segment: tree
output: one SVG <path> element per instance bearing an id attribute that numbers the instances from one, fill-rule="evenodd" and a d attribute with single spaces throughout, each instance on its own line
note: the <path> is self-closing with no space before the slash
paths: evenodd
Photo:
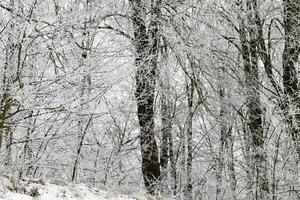
<path id="1" fill-rule="evenodd" d="M 205 0 L 105 0 L 101 1 L 87 0 L 1 0 L 0 5 L 0 137 L 3 141 L 0 161 L 9 172 L 18 172 L 19 176 L 46 177 L 120 188 L 130 192 L 140 190 L 141 177 L 148 193 L 170 196 L 175 199 L 297 199 L 299 195 L 300 126 L 299 75 L 299 0 L 262 1 L 254 0 L 217 1 Z"/>
<path id="2" fill-rule="evenodd" d="M 161 121 L 162 125 L 161 136 L 160 160 L 161 170 L 161 178 L 163 182 L 162 182 L 160 187 L 171 188 L 171 193 L 176 194 L 177 187 L 176 176 L 177 176 L 176 172 L 175 153 L 174 151 L 173 132 L 172 128 L 173 124 L 173 120 L 175 116 L 175 104 L 171 94 L 172 90 L 171 84 L 169 78 L 170 73 L 168 68 L 164 71 L 160 69 L 160 84 L 161 92 L 160 99 L 161 97 L 160 103 Z"/>
<path id="3" fill-rule="evenodd" d="M 223 173 L 226 168 L 228 173 L 230 183 L 230 187 L 232 194 L 232 199 L 237 199 L 236 195 L 236 191 L 237 183 L 235 169 L 234 156 L 233 145 L 234 147 L 233 130 L 233 126 L 232 122 L 228 122 L 228 119 L 232 118 L 232 112 L 230 108 L 230 96 L 231 90 L 229 84 L 225 81 L 229 79 L 226 69 L 226 63 L 219 63 L 222 65 L 218 71 L 219 81 L 218 79 L 219 85 L 218 89 L 220 105 L 219 120 L 220 131 L 219 142 L 219 154 L 217 158 L 217 184 L 216 199 L 222 199 L 224 191 L 223 184 Z"/>
<path id="4" fill-rule="evenodd" d="M 282 57 L 283 79 L 284 93 L 286 97 L 284 109 L 286 117 L 286 121 L 288 125 L 291 136 L 295 144 L 298 155 L 300 161 L 300 117 L 298 113 L 300 108 L 299 93 L 300 90 L 299 85 L 299 81 L 297 77 L 297 70 L 296 63 L 299 62 L 300 46 L 300 0 L 291 1 L 293 0 L 283 0 L 283 12 L 284 44 L 284 49 Z"/>
<path id="5" fill-rule="evenodd" d="M 138 1 L 130 1 L 133 12 L 132 17 L 134 28 L 134 44 L 136 52 L 135 64 L 137 68 L 136 77 L 136 90 L 135 94 L 137 102 L 138 116 L 140 128 L 140 141 L 142 157 L 142 169 L 145 185 L 150 194 L 155 194 L 157 187 L 157 183 L 161 176 L 157 144 L 155 140 L 154 123 L 154 101 L 156 84 L 157 74 L 158 44 L 158 23 L 159 19 L 161 2 L 160 0 L 151 2 L 151 21 L 148 28 L 145 20 L 146 12 L 146 1 L 136 0 Z"/>
<path id="6" fill-rule="evenodd" d="M 254 171 L 250 174 L 255 174 L 254 178 L 255 190 L 255 199 L 268 199 L 269 188 L 268 187 L 267 173 L 266 168 L 267 160 L 266 156 L 264 152 L 264 145 L 265 135 L 263 126 L 262 111 L 262 106 L 260 102 L 259 86 L 258 55 L 256 41 L 257 43 L 257 38 L 255 24 L 255 17 L 253 9 L 253 5 L 256 3 L 255 0 L 246 2 L 246 8 L 243 6 L 244 2 L 242 1 L 238 2 L 241 10 L 244 10 L 248 17 L 247 20 L 241 17 L 239 34 L 241 43 L 241 52 L 243 60 L 244 69 L 245 75 L 245 89 L 247 112 L 247 128 L 249 132 L 245 134 L 249 134 L 247 138 L 250 140 L 251 147 L 250 151 L 249 169 Z"/>

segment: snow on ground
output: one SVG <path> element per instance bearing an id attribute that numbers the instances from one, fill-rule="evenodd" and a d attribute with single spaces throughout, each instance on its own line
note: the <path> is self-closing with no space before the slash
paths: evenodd
<path id="1" fill-rule="evenodd" d="M 18 185 L 13 178 L 9 177 L 0 177 L 0 200 L 150 200 L 151 198 L 141 195 L 137 197 L 111 192 L 95 188 L 90 188 L 82 184 L 68 184 L 60 182 L 56 182 L 46 181 L 47 182 L 29 180 L 25 181 L 18 181 Z"/>

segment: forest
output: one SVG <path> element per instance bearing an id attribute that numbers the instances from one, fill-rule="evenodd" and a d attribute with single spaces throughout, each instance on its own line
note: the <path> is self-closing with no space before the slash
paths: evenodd
<path id="1" fill-rule="evenodd" d="M 0 0 L 0 173 L 15 174 L 19 178 L 43 178 L 96 186 L 118 188 L 129 193 L 140 191 L 162 199 L 187 200 L 300 200 L 300 0 Z"/>

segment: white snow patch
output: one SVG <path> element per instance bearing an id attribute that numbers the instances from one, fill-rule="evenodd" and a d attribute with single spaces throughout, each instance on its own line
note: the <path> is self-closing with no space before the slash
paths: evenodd
<path id="1" fill-rule="evenodd" d="M 62 200 L 147 200 L 151 199 L 146 196 L 147 195 L 132 196 L 114 193 L 109 191 L 102 190 L 97 188 L 90 188 L 82 184 L 61 184 L 54 182 L 46 181 L 44 184 L 40 181 L 34 181 L 35 183 L 29 180 L 25 181 L 18 181 L 19 186 L 16 190 L 11 186 L 15 185 L 11 183 L 10 177 L 0 177 L 0 200 Z"/>

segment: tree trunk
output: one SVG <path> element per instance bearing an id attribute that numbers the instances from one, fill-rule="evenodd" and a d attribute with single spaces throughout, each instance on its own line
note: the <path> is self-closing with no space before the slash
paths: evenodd
<path id="1" fill-rule="evenodd" d="M 172 187 L 171 187 L 173 191 L 173 195 L 176 195 L 177 193 L 177 175 L 176 164 L 173 143 L 172 132 L 169 132 L 170 136 L 169 134 L 169 154 L 170 162 L 171 178 L 172 178 L 171 182 L 173 182 Z"/>
<path id="2" fill-rule="evenodd" d="M 2 89 L 2 96 L 0 100 L 0 149 L 2 146 L 3 141 L 3 136 L 5 132 L 5 123 L 8 113 L 11 108 L 12 97 L 11 96 L 11 84 L 13 79 L 12 74 L 13 67 L 14 63 L 15 45 L 13 40 L 14 26 L 14 22 L 11 22 L 9 26 L 9 30 L 11 31 L 8 36 L 8 43 L 6 49 L 6 58 L 4 66 L 3 75 L 2 86 L 1 91 Z M 14 1 L 10 0 L 10 7 L 13 8 L 11 12 L 12 12 L 12 16 L 15 11 L 14 6 Z"/>
<path id="3" fill-rule="evenodd" d="M 170 73 L 167 67 L 166 71 L 160 70 L 160 72 L 161 100 L 161 113 L 162 129 L 161 152 L 160 156 L 161 172 L 162 179 L 166 185 L 165 186 L 169 188 L 168 191 L 169 193 L 176 194 L 176 167 L 173 147 L 172 128 L 174 113 L 174 104 L 172 99 L 169 94 L 171 91 L 168 74 Z"/>
<path id="4" fill-rule="evenodd" d="M 219 150 L 217 158 L 217 163 L 216 161 L 217 167 L 216 165 L 217 170 L 216 175 L 217 182 L 216 191 L 216 200 L 221 200 L 223 195 L 223 185 L 222 187 L 223 177 L 224 161 L 225 155 L 224 148 L 225 150 L 226 136 L 227 128 L 226 123 L 224 120 L 225 111 L 224 102 L 224 92 L 225 94 L 224 88 L 220 88 L 219 90 L 220 106 L 220 121 L 221 119 L 220 126 L 220 131 Z"/>
<path id="5" fill-rule="evenodd" d="M 286 108 L 285 113 L 287 122 L 291 136 L 295 144 L 299 159 L 300 160 L 300 113 L 299 82 L 297 75 L 298 73 L 296 68 L 296 64 L 299 60 L 300 46 L 300 0 L 283 0 L 284 12 L 284 26 L 283 24 L 285 32 L 284 35 L 285 44 L 283 54 L 283 78 L 284 94 L 286 95 L 287 101 L 289 104 Z M 297 113 L 293 114 L 290 113 Z"/>
<path id="6" fill-rule="evenodd" d="M 86 16 L 84 20 L 84 26 L 82 32 L 82 39 L 81 43 L 82 47 L 81 55 L 79 58 L 79 66 L 82 71 L 82 78 L 80 90 L 80 99 L 81 107 L 79 112 L 84 112 L 84 110 L 89 110 L 89 105 L 85 106 L 86 102 L 85 99 L 89 99 L 91 92 L 91 87 L 92 83 L 91 79 L 91 75 L 88 70 L 86 62 L 89 58 L 88 49 L 91 49 L 93 39 L 90 35 L 88 28 L 87 30 L 87 25 L 90 20 L 90 11 L 91 5 L 89 0 L 84 0 L 83 2 L 84 8 L 84 12 Z M 85 139 L 88 132 L 89 127 L 93 125 L 92 122 L 93 115 L 90 115 L 88 118 L 84 116 L 79 116 L 78 125 L 78 144 L 76 152 L 74 164 L 72 168 L 72 172 L 71 179 L 72 182 L 76 181 L 78 177 L 78 168 L 80 164 L 80 158 L 83 147 L 83 143 Z M 75 7 L 79 6 L 80 2 L 75 2 Z M 56 4 L 56 14 L 59 10 Z M 86 126 L 83 125 L 86 124 Z"/>
<path id="7" fill-rule="evenodd" d="M 132 17 L 134 29 L 134 42 L 136 53 L 135 64 L 137 68 L 136 75 L 136 90 L 135 95 L 137 102 L 138 117 L 140 128 L 140 141 L 142 157 L 142 171 L 145 185 L 149 194 L 155 194 L 157 189 L 157 184 L 161 176 L 157 144 L 155 139 L 154 124 L 154 99 L 156 83 L 157 67 L 158 34 L 157 36 L 158 28 L 158 24 L 157 20 L 159 9 L 159 1 L 156 5 L 152 5 L 152 13 L 150 27 L 147 28 L 144 16 L 146 15 L 146 11 L 145 4 L 140 0 L 130 1 L 133 12 Z"/>
<path id="8" fill-rule="evenodd" d="M 194 112 L 193 108 L 194 90 L 195 88 L 193 80 L 192 79 L 190 83 L 187 82 L 187 93 L 188 107 L 187 126 L 187 172 L 186 199 L 188 200 L 192 200 L 193 196 L 192 173 L 193 151 L 192 146 L 193 132 L 192 127 L 193 129 L 193 118 Z"/>
<path id="9" fill-rule="evenodd" d="M 216 199 L 222 199 L 222 174 L 226 164 L 227 164 L 229 180 L 230 180 L 230 187 L 233 199 L 236 199 L 236 186 L 237 182 L 235 174 L 234 163 L 233 147 L 232 126 L 227 120 L 231 118 L 228 105 L 228 98 L 229 94 L 228 94 L 227 90 L 230 90 L 226 84 L 222 81 L 226 78 L 224 75 L 224 71 L 222 68 L 219 73 L 219 88 L 220 110 L 220 115 L 219 113 L 220 121 L 220 138 L 219 155 L 217 165 L 218 163 L 217 180 L 217 192 Z M 226 158 L 227 153 L 227 160 Z"/>
<path id="10" fill-rule="evenodd" d="M 92 114 L 89 118 L 89 119 L 85 128 L 83 128 L 85 129 L 80 131 L 82 131 L 80 135 L 79 142 L 77 149 L 76 155 L 72 171 L 72 175 L 71 180 L 72 182 L 76 180 L 77 176 L 77 173 L 79 162 L 80 157 L 83 146 L 83 143 L 85 139 L 87 132 L 88 128 L 92 121 L 93 116 Z"/>
<path id="11" fill-rule="evenodd" d="M 247 125 L 250 136 L 251 137 L 247 138 L 251 140 L 251 147 L 250 151 L 252 152 L 250 162 L 251 162 L 249 167 L 252 168 L 254 173 L 251 177 L 255 177 L 254 182 L 255 199 L 269 199 L 269 190 L 267 177 L 266 164 L 267 161 L 264 152 L 264 136 L 262 114 L 261 104 L 260 102 L 258 70 L 258 54 L 256 44 L 257 37 L 256 33 L 255 22 L 255 16 L 253 10 L 253 6 L 256 2 L 254 1 L 256 0 L 246 1 L 246 7 L 247 19 L 240 19 L 240 39 L 242 47 L 242 55 L 244 67 L 245 79 L 245 90 L 246 98 L 247 114 L 248 120 Z M 241 8 L 244 5 L 240 4 Z M 244 23 L 247 22 L 247 25 Z"/>
<path id="12" fill-rule="evenodd" d="M 4 81 L 5 83 L 6 84 L 2 86 L 5 88 L 4 91 L 0 104 L 0 139 L 0 149 L 2 146 L 3 135 L 5 134 L 6 126 L 6 118 L 11 107 L 11 98 L 10 94 L 9 83 L 6 83 L 6 81 Z M 6 77 L 3 78 L 6 79 Z"/>
<path id="13" fill-rule="evenodd" d="M 169 154 L 169 141 L 168 143 L 169 137 L 169 133 L 171 130 L 171 120 L 170 111 L 168 107 L 168 101 L 166 96 L 164 93 L 164 91 L 162 91 L 161 98 L 161 105 L 162 125 L 162 134 L 161 151 L 161 155 L 160 160 L 161 168 L 163 179 L 166 178 L 167 174 L 167 169 L 169 157 L 168 152 Z"/>
<path id="14" fill-rule="evenodd" d="M 176 177 L 176 169 L 174 166 L 174 155 L 173 150 L 172 129 L 172 110 L 171 106 L 172 104 L 169 99 L 165 94 L 166 90 L 162 90 L 161 99 L 161 104 L 162 126 L 162 133 L 161 154 L 160 160 L 161 168 L 161 178 L 165 183 L 169 185 L 169 189 L 170 187 L 173 194 L 174 193 L 176 189 L 176 185 L 175 181 Z M 167 179 L 170 177 L 170 180 Z"/>
<path id="15" fill-rule="evenodd" d="M 229 177 L 230 183 L 230 187 L 232 195 L 233 200 L 237 199 L 236 192 L 237 181 L 235 171 L 234 165 L 235 167 L 234 161 L 233 142 L 232 129 L 230 126 L 227 130 L 227 147 L 226 145 L 228 155 L 228 159 L 227 164 Z"/>

